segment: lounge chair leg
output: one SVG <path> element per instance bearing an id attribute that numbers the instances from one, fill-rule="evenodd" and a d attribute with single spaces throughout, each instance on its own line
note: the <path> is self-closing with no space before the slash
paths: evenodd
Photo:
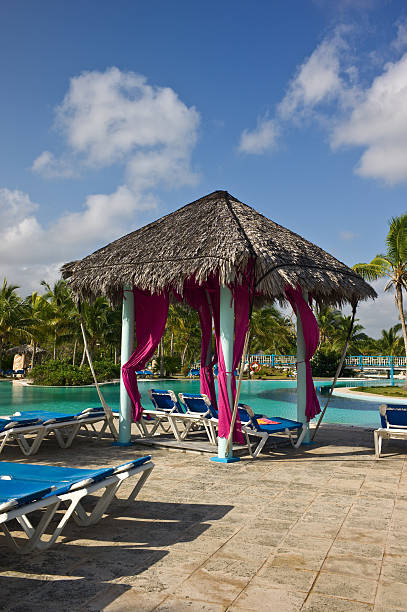
<path id="1" fill-rule="evenodd" d="M 263 436 L 262 437 L 259 443 L 254 451 L 252 455 L 253 458 L 256 458 L 259 454 L 263 448 L 268 438 L 268 436 L 267 434 Z"/>
<path id="2" fill-rule="evenodd" d="M 44 427 L 43 430 L 37 431 L 34 441 L 30 444 L 23 434 L 19 435 L 16 435 L 16 439 L 22 451 L 25 456 L 29 456 L 35 454 L 38 450 L 47 432 Z"/>
<path id="3" fill-rule="evenodd" d="M 376 429 L 374 432 L 375 455 L 378 460 L 380 458 L 382 443 L 382 437 Z"/>
<path id="4" fill-rule="evenodd" d="M 34 528 L 26 516 L 21 516 L 17 518 L 19 523 L 28 537 L 30 539 L 22 544 L 17 544 L 5 523 L 2 524 L 3 531 L 6 537 L 6 540 L 9 546 L 14 550 L 20 553 L 25 554 L 29 553 L 36 549 L 43 549 L 47 548 L 54 543 L 59 534 L 62 529 L 62 527 L 54 538 L 55 531 L 51 538 L 46 542 L 41 542 L 42 535 L 57 511 L 61 501 L 57 501 L 56 503 L 49 506 L 42 516 L 36 528 Z M 64 521 L 65 524 L 70 515 Z M 65 519 L 65 514 L 62 520 Z"/>
<path id="5" fill-rule="evenodd" d="M 176 418 L 171 416 L 169 413 L 168 417 L 171 427 L 173 434 L 178 442 L 179 442 L 182 440 L 181 435 L 177 427 L 176 422 Z"/>
<path id="6" fill-rule="evenodd" d="M 245 430 L 245 435 L 247 443 L 247 446 L 250 454 L 253 459 L 253 457 L 252 446 L 250 441 L 248 433 Z"/>
<path id="7" fill-rule="evenodd" d="M 139 479 L 137 483 L 130 494 L 127 499 L 131 501 L 134 501 L 138 494 L 141 489 L 150 475 L 154 466 L 154 464 L 146 469 L 145 468 Z"/>

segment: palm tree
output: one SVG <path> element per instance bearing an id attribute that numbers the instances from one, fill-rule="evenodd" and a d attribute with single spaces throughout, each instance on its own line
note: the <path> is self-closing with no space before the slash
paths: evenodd
<path id="1" fill-rule="evenodd" d="M 397 324 L 388 330 L 381 330 L 381 338 L 377 342 L 377 346 L 384 356 L 385 355 L 397 356 L 401 354 L 403 350 L 403 339 L 398 334 L 401 328 L 401 324 Z"/>
<path id="2" fill-rule="evenodd" d="M 76 323 L 75 329 L 79 327 L 77 323 L 78 319 L 78 314 L 71 296 L 70 292 L 66 283 L 63 279 L 59 279 L 52 288 L 46 281 L 41 281 L 41 285 L 47 290 L 43 297 L 48 301 L 51 307 L 51 311 L 49 319 L 49 324 L 52 336 L 53 352 L 53 359 L 56 360 L 56 353 L 57 345 L 66 340 L 72 330 L 72 325 Z"/>
<path id="3" fill-rule="evenodd" d="M 341 353 L 345 344 L 347 336 L 348 336 L 352 317 L 350 316 L 343 316 L 340 312 L 340 318 L 338 318 L 333 335 L 332 348 Z M 369 337 L 361 331 L 364 329 L 363 325 L 357 323 L 357 319 L 356 319 L 353 326 L 348 345 L 347 353 L 352 355 L 360 353 L 360 347 L 361 343 L 366 341 Z"/>
<path id="4" fill-rule="evenodd" d="M 327 343 L 332 344 L 338 326 L 340 326 L 342 315 L 340 311 L 329 306 L 322 305 L 322 306 L 317 307 L 316 314 L 316 319 L 318 324 L 320 337 L 320 344 L 323 345 Z"/>
<path id="5" fill-rule="evenodd" d="M 37 292 L 33 292 L 33 294 L 27 297 L 24 301 L 24 305 L 26 309 L 28 318 L 29 330 L 31 334 L 31 343 L 33 352 L 31 362 L 31 367 L 33 367 L 35 363 L 35 359 L 37 344 L 38 343 L 46 340 L 49 333 L 49 322 L 52 316 L 52 307 L 43 296 L 38 294 Z"/>
<path id="6" fill-rule="evenodd" d="M 293 327 L 289 319 L 285 317 L 274 307 L 265 307 L 260 309 L 255 309 L 252 314 L 251 323 L 250 352 L 254 352 L 261 350 L 267 353 L 289 353 L 295 346 L 295 336 Z"/>
<path id="7" fill-rule="evenodd" d="M 29 325 L 29 318 L 28 313 L 21 299 L 16 292 L 18 286 L 8 284 L 4 277 L 3 284 L 0 290 L 0 370 L 1 368 L 2 356 L 5 346 L 16 340 L 18 341 L 21 337 L 30 338 Z"/>
<path id="8" fill-rule="evenodd" d="M 82 303 L 82 316 L 87 337 L 90 355 L 94 357 L 96 347 L 101 344 L 105 336 L 108 325 L 110 309 L 107 299 L 103 297 L 97 297 L 92 305 L 86 302 Z M 85 361 L 85 350 L 82 358 L 81 367 Z"/>
<path id="9" fill-rule="evenodd" d="M 369 281 L 373 281 L 387 276 L 388 281 L 385 287 L 385 291 L 395 288 L 395 299 L 399 314 L 403 335 L 406 357 L 407 359 L 407 334 L 405 318 L 403 310 L 403 289 L 407 290 L 407 213 L 398 217 L 393 217 L 389 223 L 389 231 L 386 238 L 387 252 L 384 254 L 379 254 L 369 263 L 360 263 L 353 266 L 353 269 L 357 272 L 365 279 Z M 407 378 L 404 387 L 407 388 Z"/>

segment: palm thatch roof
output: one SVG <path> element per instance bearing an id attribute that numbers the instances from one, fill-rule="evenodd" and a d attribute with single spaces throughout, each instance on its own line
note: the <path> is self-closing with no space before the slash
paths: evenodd
<path id="1" fill-rule="evenodd" d="M 16 354 L 24 354 L 26 353 L 31 354 L 33 353 L 33 349 L 32 345 L 28 344 L 21 344 L 23 345 L 16 346 L 11 348 L 6 351 L 9 354 L 15 355 Z M 35 349 L 35 354 L 45 353 L 46 351 L 47 350 L 41 348 L 41 347 L 36 346 Z"/>
<path id="2" fill-rule="evenodd" d="M 316 245 L 272 221 L 224 191 L 216 191 L 118 239 L 81 260 L 65 264 L 61 271 L 77 299 L 91 300 L 100 295 L 106 295 L 113 304 L 121 300 L 123 285 L 128 285 L 157 292 L 167 289 L 182 293 L 185 279 L 195 278 L 200 284 L 214 273 L 218 273 L 220 282 L 227 285 L 241 278 L 249 260 L 255 257 L 256 295 L 268 301 L 285 301 L 284 289 L 287 285 L 300 286 L 311 293 L 314 299 L 320 303 L 341 305 L 345 301 L 352 302 L 376 297 L 375 291 L 358 274 Z"/>

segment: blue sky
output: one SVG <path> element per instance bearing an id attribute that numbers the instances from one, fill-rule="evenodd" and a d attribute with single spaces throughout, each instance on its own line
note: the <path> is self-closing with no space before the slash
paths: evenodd
<path id="1" fill-rule="evenodd" d="M 225 189 L 279 223 L 299 233 L 350 265 L 368 260 L 383 250 L 388 218 L 406 212 L 407 150 L 407 4 L 403 1 L 358 0 L 204 1 L 97 1 L 80 2 L 3 0 L 0 7 L 0 137 L 0 262 L 9 282 L 20 284 L 22 294 L 38 289 L 40 279 L 55 280 L 62 262 L 80 258 L 112 240 L 215 189 Z M 398 322 L 391 294 L 383 297 L 379 282 L 380 300 L 360 307 L 359 316 L 369 334 Z"/>

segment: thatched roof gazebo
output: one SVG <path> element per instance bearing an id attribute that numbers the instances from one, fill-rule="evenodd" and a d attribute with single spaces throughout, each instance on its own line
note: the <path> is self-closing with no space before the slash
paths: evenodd
<path id="1" fill-rule="evenodd" d="M 229 374 L 233 371 L 233 336 L 237 337 L 237 329 L 234 325 L 237 304 L 236 287 L 248 289 L 250 302 L 284 302 L 288 299 L 294 306 L 298 322 L 298 403 L 297 420 L 305 424 L 306 388 L 306 341 L 299 316 L 299 303 L 293 301 L 293 291 L 300 291 L 301 308 L 309 308 L 302 297 L 310 297 L 319 304 L 340 305 L 376 297 L 375 291 L 355 272 L 319 247 L 291 231 L 270 220 L 225 191 L 216 191 L 185 206 L 111 243 L 79 261 L 63 265 L 62 273 L 77 300 L 92 300 L 101 295 L 107 296 L 113 305 L 123 300 L 122 365 L 132 353 L 131 339 L 134 335 L 134 290 L 154 295 L 164 294 L 170 299 L 185 299 L 191 303 L 190 290 L 207 291 L 217 283 L 219 308 L 217 317 L 221 341 L 220 346 L 225 362 L 225 374 L 229 377 L 227 395 L 231 401 Z M 122 386 L 121 401 L 121 433 L 118 438 L 123 443 L 130 440 L 129 400 Z M 215 305 L 211 303 L 212 315 L 216 328 Z"/>
<path id="2" fill-rule="evenodd" d="M 209 275 L 218 272 L 220 283 L 227 285 L 241 276 L 250 258 L 255 258 L 256 295 L 264 297 L 269 301 L 286 299 L 285 288 L 288 284 L 294 287 L 298 285 L 310 293 L 317 302 L 337 305 L 376 297 L 375 291 L 354 271 L 319 247 L 291 231 L 270 220 L 225 191 L 216 191 L 118 239 L 81 260 L 63 265 L 62 274 L 77 297 L 90 300 L 99 295 L 105 295 L 114 303 L 120 303 L 124 284 L 156 292 L 168 289 L 182 293 L 185 280 L 194 276 L 199 283 L 205 281 Z"/>
<path id="3" fill-rule="evenodd" d="M 40 347 L 36 346 L 35 347 L 29 344 L 23 344 L 11 348 L 6 351 L 7 353 L 12 355 L 19 354 L 28 354 L 32 355 L 35 349 L 35 354 L 41 354 L 46 352 L 46 350 Z"/>

